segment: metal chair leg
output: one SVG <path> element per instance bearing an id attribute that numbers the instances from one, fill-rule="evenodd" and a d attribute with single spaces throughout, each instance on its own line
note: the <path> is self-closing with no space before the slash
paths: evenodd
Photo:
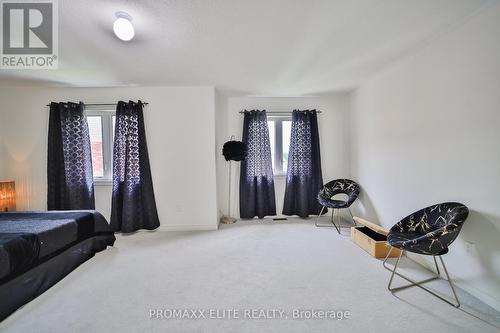
<path id="1" fill-rule="evenodd" d="M 325 207 L 326 206 L 323 206 L 317 219 L 315 223 L 316 228 L 317 227 L 335 227 L 338 233 L 341 234 L 341 228 L 349 228 L 352 226 L 342 226 L 341 223 L 340 209 L 336 208 L 338 209 L 333 208 L 332 211 L 331 220 L 331 224 L 326 225 L 324 224 L 318 224 L 318 220 L 322 213 Z M 358 225 L 357 224 L 354 220 L 352 212 L 351 213 L 349 206 L 348 208 L 349 212 L 353 221 L 354 226 Z M 335 211 L 337 211 L 337 213 L 335 216 Z M 336 218 L 337 222 L 334 222 Z"/>
<path id="2" fill-rule="evenodd" d="M 416 286 L 447 303 L 455 307 L 460 307 L 460 303 L 453 284 L 451 279 L 449 275 L 443 260 L 441 256 L 439 256 L 442 265 L 446 275 L 448 283 L 449 283 L 456 301 L 456 303 L 453 303 L 439 295 L 429 289 L 421 285 L 423 284 L 440 278 L 440 272 L 435 256 L 433 257 L 437 272 L 436 276 L 420 281 L 415 281 L 397 272 L 396 271 L 399 263 L 402 256 L 406 251 L 402 250 L 399 256 L 393 269 L 392 270 L 386 266 L 386 262 L 393 248 L 391 248 L 383 263 L 383 267 L 392 272 L 389 282 L 388 286 L 388 290 L 393 293 L 407 288 Z M 395 274 L 402 278 L 406 280 L 411 283 L 400 287 L 391 288 L 392 282 Z"/>
<path id="3" fill-rule="evenodd" d="M 456 291 L 452 282 L 452 280 L 449 275 L 446 267 L 442 258 L 442 256 L 439 256 L 440 260 L 446 275 L 446 277 L 449 283 L 455 298 L 456 302 L 456 304 L 449 302 L 448 303 L 458 308 L 461 305 L 457 295 L 456 292 Z M 436 265 L 437 267 L 437 262 Z"/>
<path id="4" fill-rule="evenodd" d="M 337 216 L 339 216 L 339 209 L 338 209 L 332 209 L 332 213 L 331 220 L 332 226 L 335 227 L 335 228 L 340 235 L 341 231 L 340 233 L 340 227 L 335 222 L 335 210 L 337 211 Z"/>
<path id="5" fill-rule="evenodd" d="M 393 269 L 392 272 L 388 285 L 388 290 L 392 291 L 391 290 L 391 286 L 394 276 L 396 272 L 397 267 L 404 252 L 405 251 L 401 251 L 399 256 Z M 392 252 L 392 249 L 391 250 Z M 389 252 L 390 254 L 390 251 Z M 389 254 L 388 255 L 389 257 Z M 387 258 L 386 259 L 387 261 Z"/>
<path id="6" fill-rule="evenodd" d="M 332 222 L 334 225 L 338 233 L 341 234 L 341 229 L 340 231 L 341 226 L 340 215 L 340 209 L 337 208 L 336 210 L 337 212 L 336 216 L 337 220 L 337 223 L 335 223 L 334 216 L 333 212 L 332 214 Z"/>
<path id="7" fill-rule="evenodd" d="M 325 208 L 325 206 L 322 206 L 322 210 L 321 208 L 320 212 L 317 217 L 315 223 L 316 226 L 319 227 L 323 225 L 318 225 L 318 221 L 323 212 Z"/>
<path id="8" fill-rule="evenodd" d="M 387 270 L 391 272 L 394 270 L 387 266 L 387 262 L 394 247 L 390 246 L 387 242 L 387 245 L 391 247 L 383 262 L 383 267 Z M 435 256 L 433 256 L 434 261 L 436 269 L 436 274 L 438 278 L 440 276 L 440 272 Z M 406 251 L 402 250 L 401 253 L 405 252 Z M 395 273 L 398 274 L 400 273 Z"/>
<path id="9" fill-rule="evenodd" d="M 319 217 L 321 216 L 323 212 L 326 207 L 324 206 L 323 206 L 315 222 L 315 226 L 318 227 L 335 227 L 339 233 L 341 233 L 340 232 L 333 220 L 333 216 L 335 209 L 333 209 L 332 213 L 331 224 L 318 224 Z"/>
<path id="10" fill-rule="evenodd" d="M 319 214 L 318 215 L 318 219 L 322 214 L 323 212 L 326 207 L 324 206 L 322 206 L 322 208 Z"/>
<path id="11" fill-rule="evenodd" d="M 386 264 L 387 261 L 391 253 L 394 248 L 394 247 L 391 246 L 391 248 L 388 253 L 383 262 L 383 267 L 387 270 L 391 271 L 392 273 L 392 269 L 390 269 Z M 385 244 L 388 245 L 388 243 Z"/>
<path id="12" fill-rule="evenodd" d="M 354 221 L 354 217 L 350 209 L 350 207 L 347 207 L 348 210 L 351 216 L 354 226 L 357 226 L 357 224 L 355 220 Z"/>
<path id="13" fill-rule="evenodd" d="M 436 260 L 436 256 L 433 256 L 434 264 L 435 262 L 436 272 L 439 277 L 440 275 L 440 271 Z"/>
<path id="14" fill-rule="evenodd" d="M 340 234 L 340 229 L 339 229 L 334 221 L 334 215 L 335 209 L 332 209 L 331 224 L 318 224 L 319 217 L 320 217 L 326 207 L 324 206 L 323 206 L 316 220 L 315 225 L 317 227 L 335 227 L 338 233 Z"/>
<path id="15" fill-rule="evenodd" d="M 433 277 L 424 280 L 418 281 L 414 281 L 405 276 L 400 273 L 396 272 L 396 269 L 401 257 L 406 251 L 402 250 L 399 257 L 397 262 L 393 270 L 392 271 L 391 279 L 389 283 L 388 288 L 391 292 L 394 292 L 402 290 L 410 287 L 417 286 L 425 290 L 428 290 L 420 285 L 440 278 L 439 274 Z M 391 288 L 391 285 L 392 279 L 394 275 L 397 275 L 402 278 L 410 282 L 410 284 L 394 288 Z"/>

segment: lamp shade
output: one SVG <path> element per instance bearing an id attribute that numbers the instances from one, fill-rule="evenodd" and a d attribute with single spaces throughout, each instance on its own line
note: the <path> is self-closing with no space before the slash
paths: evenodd
<path id="1" fill-rule="evenodd" d="M 16 201 L 15 182 L 13 181 L 0 181 L 0 211 L 4 212 L 11 211 L 15 211 L 16 209 Z"/>
<path id="2" fill-rule="evenodd" d="M 247 155 L 247 146 L 244 142 L 231 140 L 231 141 L 226 142 L 223 146 L 223 155 L 227 161 L 233 160 L 234 161 L 241 161 L 245 159 Z"/>

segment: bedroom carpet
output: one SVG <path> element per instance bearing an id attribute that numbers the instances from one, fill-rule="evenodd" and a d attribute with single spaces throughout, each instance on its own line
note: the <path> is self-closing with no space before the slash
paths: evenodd
<path id="1" fill-rule="evenodd" d="M 222 225 L 219 231 L 191 232 L 140 232 L 127 236 L 118 236 L 114 247 L 99 253 L 45 293 L 16 312 L 0 324 L 0 332 L 310 332 L 500 332 L 500 314 L 463 291 L 458 291 L 464 307 L 456 309 L 416 288 L 410 288 L 393 296 L 386 288 L 389 274 L 381 264 L 351 242 L 348 236 L 339 236 L 334 229 L 313 227 L 312 220 L 291 219 L 283 222 L 262 221 L 238 222 L 233 225 Z M 150 318 L 151 309 L 162 309 L 167 317 L 173 309 L 205 310 L 206 319 L 200 318 L 199 312 L 190 319 Z M 293 314 L 300 310 L 305 317 L 314 310 L 349 311 L 350 317 L 342 319 L 294 319 Z M 404 271 L 426 277 L 429 272 L 406 259 L 403 263 Z M 447 285 L 443 280 L 428 284 L 439 292 L 448 293 Z M 233 316 L 240 315 L 240 319 L 228 319 L 228 310 Z"/>

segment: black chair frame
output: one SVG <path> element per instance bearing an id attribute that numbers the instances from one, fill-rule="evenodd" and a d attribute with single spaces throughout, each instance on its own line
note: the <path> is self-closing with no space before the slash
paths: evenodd
<path id="1" fill-rule="evenodd" d="M 359 185 L 354 181 L 347 179 L 336 179 L 329 182 L 323 186 L 318 195 L 318 201 L 322 206 L 322 208 L 315 223 L 315 227 L 335 227 L 338 233 L 341 234 L 341 228 L 350 228 L 357 225 L 349 208 L 359 195 L 360 189 Z M 319 217 L 323 214 L 324 210 L 332 207 L 331 224 L 318 224 Z M 349 211 L 353 224 L 351 225 L 341 225 L 340 209 L 346 209 Z M 343 194 L 347 195 L 347 200 L 341 200 L 333 199 L 332 197 L 339 194 Z M 337 220 L 337 223 L 334 221 Z"/>
<path id="2" fill-rule="evenodd" d="M 394 293 L 415 286 L 420 288 L 447 303 L 457 308 L 461 305 L 454 285 L 446 267 L 442 256 L 448 252 L 448 248 L 458 235 L 468 215 L 468 208 L 462 204 L 453 202 L 448 202 L 427 207 L 408 216 L 392 227 L 388 235 L 388 245 L 392 247 L 388 254 L 383 262 L 383 267 L 392 273 L 388 285 L 388 290 Z M 400 263 L 402 258 L 408 252 L 423 255 L 432 255 L 436 270 L 433 277 L 419 281 L 416 281 L 396 271 Z M 438 257 L 454 297 L 454 302 L 443 297 L 430 289 L 423 286 L 424 284 L 441 278 L 441 274 L 436 257 Z M 393 268 L 391 268 L 386 264 L 393 249 L 398 247 L 401 251 Z M 398 287 L 392 287 L 392 283 L 396 275 L 406 280 L 411 283 Z"/>

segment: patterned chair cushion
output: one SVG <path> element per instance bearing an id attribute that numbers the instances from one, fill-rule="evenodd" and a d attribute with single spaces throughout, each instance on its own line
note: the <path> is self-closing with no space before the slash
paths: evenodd
<path id="1" fill-rule="evenodd" d="M 448 202 L 427 207 L 408 216 L 392 227 L 387 237 L 388 243 L 392 246 L 412 252 L 427 255 L 441 255 L 447 253 L 449 245 L 456 239 L 468 215 L 468 208 L 462 204 L 453 202 Z"/>
<path id="2" fill-rule="evenodd" d="M 347 208 L 355 201 L 359 194 L 360 190 L 359 185 L 355 182 L 351 180 L 347 179 L 336 179 L 325 184 L 318 194 L 318 200 L 320 204 L 326 207 L 331 208 Z M 344 194 L 348 196 L 347 200 L 342 200 L 332 199 L 333 195 L 334 196 L 338 194 Z"/>

